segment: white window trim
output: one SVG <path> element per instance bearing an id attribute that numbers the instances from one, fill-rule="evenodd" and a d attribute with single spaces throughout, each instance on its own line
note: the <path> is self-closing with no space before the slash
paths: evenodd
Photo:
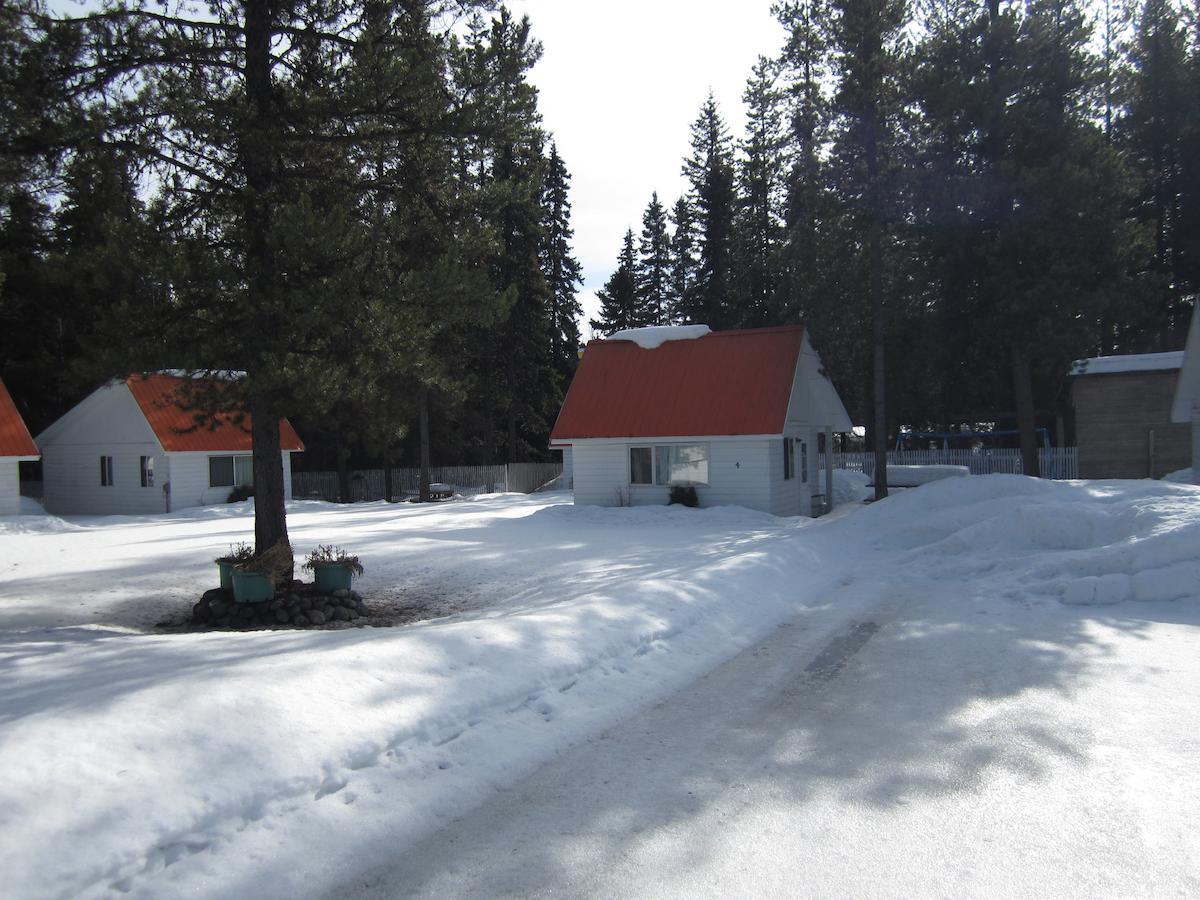
<path id="1" fill-rule="evenodd" d="M 252 454 L 243 453 L 225 454 L 214 454 L 210 453 L 205 455 L 209 466 L 209 489 L 235 488 L 241 486 L 243 482 L 239 482 L 237 476 L 237 470 L 238 460 L 244 459 L 253 460 Z M 211 459 L 229 459 L 233 461 L 233 484 L 212 484 Z"/>

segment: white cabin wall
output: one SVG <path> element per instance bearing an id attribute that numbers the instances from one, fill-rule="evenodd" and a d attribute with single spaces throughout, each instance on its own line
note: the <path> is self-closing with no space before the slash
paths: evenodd
<path id="1" fill-rule="evenodd" d="M 233 457 L 251 455 L 247 452 L 206 452 L 199 451 L 171 453 L 171 510 L 218 504 L 226 502 L 232 487 L 209 487 L 209 458 L 215 456 Z M 292 495 L 290 451 L 283 451 L 282 456 L 285 501 L 291 501 Z"/>
<path id="2" fill-rule="evenodd" d="M 165 510 L 165 500 L 161 486 L 169 477 L 169 463 L 150 427 L 128 388 L 121 382 L 97 390 L 40 437 L 43 465 L 44 504 L 48 512 L 59 514 L 96 515 L 157 513 Z M 155 486 L 141 487 L 141 456 L 154 458 Z M 102 486 L 100 476 L 101 456 L 113 456 L 113 485 Z"/>
<path id="3" fill-rule="evenodd" d="M 581 505 L 617 506 L 619 493 L 627 496 L 632 505 L 666 505 L 670 489 L 663 485 L 629 485 L 628 457 L 629 447 L 671 443 L 686 443 L 682 441 L 632 441 L 625 443 L 579 440 L 574 442 L 572 463 L 575 503 Z M 709 441 L 709 485 L 696 486 L 701 507 L 731 504 L 771 512 L 771 498 L 768 449 L 771 442 L 766 440 Z"/>
<path id="4" fill-rule="evenodd" d="M 19 463 L 16 457 L 0 457 L 0 516 L 18 515 L 20 506 L 19 483 Z"/>

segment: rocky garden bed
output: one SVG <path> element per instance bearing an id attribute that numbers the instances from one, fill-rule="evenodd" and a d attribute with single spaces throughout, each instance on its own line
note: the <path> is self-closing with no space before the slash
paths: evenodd
<path id="1" fill-rule="evenodd" d="M 329 594 L 319 593 L 314 584 L 294 581 L 286 587 L 279 588 L 272 599 L 254 603 L 234 602 L 232 591 L 216 588 L 207 591 L 193 607 L 191 622 L 192 626 L 244 629 L 271 627 L 317 628 L 336 623 L 374 624 L 361 620 L 369 619 L 371 613 L 361 595 L 356 591 L 341 589 Z"/>

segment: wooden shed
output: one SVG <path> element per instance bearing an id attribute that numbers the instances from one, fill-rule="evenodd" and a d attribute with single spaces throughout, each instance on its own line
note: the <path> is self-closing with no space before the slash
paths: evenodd
<path id="1" fill-rule="evenodd" d="M 666 504 L 672 485 L 693 485 L 701 505 L 737 504 L 781 516 L 817 514 L 828 487 L 818 480 L 818 434 L 850 431 L 852 423 L 804 329 L 798 326 L 715 332 L 704 326 L 637 328 L 588 343 L 554 428 L 550 444 L 571 458 L 575 503 L 583 505 L 625 505 Z"/>
<path id="2" fill-rule="evenodd" d="M 188 405 L 183 376 L 167 372 L 115 379 L 88 396 L 37 437 L 43 456 L 44 503 L 49 512 L 67 514 L 136 514 L 155 513 L 224 502 L 234 487 L 253 484 L 250 417 L 229 411 L 201 423 Z M 304 446 L 287 419 L 279 420 L 286 499 L 291 499 L 290 455 Z"/>
<path id="3" fill-rule="evenodd" d="M 1190 465 L 1192 451 L 1191 427 L 1171 421 L 1171 410 L 1184 355 L 1182 351 L 1102 357 L 1078 360 L 1073 364 L 1071 393 L 1075 414 L 1075 428 L 1081 478 L 1155 478 Z"/>

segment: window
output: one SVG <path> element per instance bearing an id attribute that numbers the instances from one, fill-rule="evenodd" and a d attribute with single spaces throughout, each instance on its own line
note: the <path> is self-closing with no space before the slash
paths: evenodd
<path id="1" fill-rule="evenodd" d="M 140 456 L 140 474 L 142 487 L 154 487 L 154 457 Z"/>
<path id="2" fill-rule="evenodd" d="M 792 438 L 785 436 L 783 442 L 783 452 L 784 480 L 788 480 L 794 478 L 794 442 Z"/>
<path id="3" fill-rule="evenodd" d="M 802 482 L 808 482 L 808 462 L 807 443 L 802 441 L 800 445 L 801 461 L 800 459 L 801 475 Z"/>
<path id="4" fill-rule="evenodd" d="M 248 486 L 253 485 L 253 473 L 252 456 L 215 456 L 209 457 L 209 467 L 210 487 L 221 487 Z"/>
<path id="5" fill-rule="evenodd" d="M 674 444 L 649 447 L 630 447 L 630 485 L 670 485 L 675 484 L 708 485 L 708 471 L 709 449 L 707 444 Z"/>
<path id="6" fill-rule="evenodd" d="M 113 471 L 113 456 L 100 456 L 100 482 L 101 486 L 113 486 L 114 482 Z"/>
<path id="7" fill-rule="evenodd" d="M 652 470 L 652 447 L 632 447 L 630 451 L 630 485 L 648 485 L 653 483 Z"/>

